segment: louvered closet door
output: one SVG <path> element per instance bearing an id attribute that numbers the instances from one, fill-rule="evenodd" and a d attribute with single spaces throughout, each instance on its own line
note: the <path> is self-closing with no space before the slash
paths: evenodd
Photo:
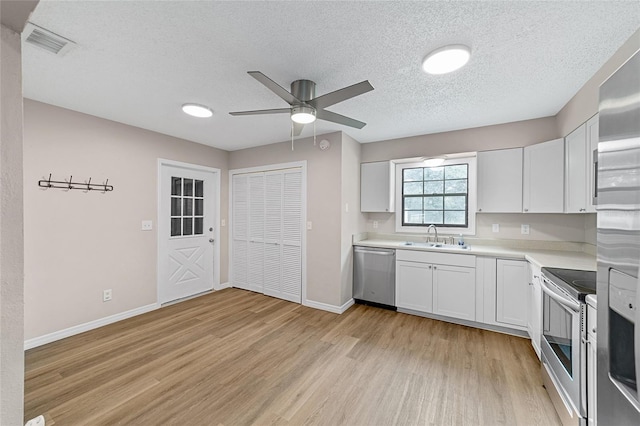
<path id="1" fill-rule="evenodd" d="M 249 210 L 249 217 L 248 266 L 248 283 L 251 290 L 258 292 L 263 292 L 264 256 L 265 209 L 265 178 L 264 173 L 250 174 L 248 178 Z"/>
<path id="2" fill-rule="evenodd" d="M 302 209 L 302 173 L 300 169 L 287 170 L 283 172 L 283 182 L 282 239 L 282 278 L 281 297 L 288 300 L 301 303 L 301 273 L 302 227 L 301 221 Z"/>
<path id="3" fill-rule="evenodd" d="M 232 286 L 239 288 L 250 290 L 248 279 L 248 216 L 249 212 L 248 187 L 248 175 L 233 175 L 232 181 L 233 201 L 232 209 L 233 213 L 232 222 L 233 227 L 232 231 L 233 235 L 232 248 Z"/>
<path id="4" fill-rule="evenodd" d="M 276 297 L 282 297 L 281 286 L 281 269 L 282 249 L 281 245 L 282 235 L 282 212 L 283 190 L 283 172 L 265 172 L 265 216 L 264 239 L 264 278 L 263 282 L 264 288 L 264 294 Z"/>

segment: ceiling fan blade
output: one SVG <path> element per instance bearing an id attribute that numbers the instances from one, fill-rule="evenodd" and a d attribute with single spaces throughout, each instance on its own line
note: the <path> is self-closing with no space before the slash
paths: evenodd
<path id="1" fill-rule="evenodd" d="M 271 109 L 261 110 L 245 111 L 233 112 L 229 112 L 229 114 L 233 116 L 252 115 L 272 114 L 285 113 L 290 113 L 292 109 L 288 108 L 282 108 L 278 109 Z"/>
<path id="2" fill-rule="evenodd" d="M 315 98 L 307 102 L 309 104 L 318 109 L 324 108 L 360 95 L 375 89 L 367 80 L 361 82 L 335 91 Z"/>
<path id="3" fill-rule="evenodd" d="M 304 124 L 295 122 L 293 122 L 293 136 L 299 136 L 301 133 L 304 127 Z"/>
<path id="4" fill-rule="evenodd" d="M 329 111 L 318 109 L 316 112 L 316 118 L 356 128 L 360 129 L 364 127 L 366 123 Z"/>
<path id="5" fill-rule="evenodd" d="M 257 71 L 249 71 L 248 74 L 249 74 L 273 92 L 284 100 L 291 105 L 298 104 L 302 102 L 285 89 L 272 80 L 261 72 Z"/>

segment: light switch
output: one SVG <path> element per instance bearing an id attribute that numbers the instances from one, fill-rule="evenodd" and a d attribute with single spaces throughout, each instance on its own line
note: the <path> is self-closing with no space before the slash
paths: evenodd
<path id="1" fill-rule="evenodd" d="M 500 228 L 499 224 L 492 224 L 492 232 L 494 233 L 498 233 L 500 232 Z"/>
<path id="2" fill-rule="evenodd" d="M 521 234 L 526 235 L 528 235 L 530 232 L 530 226 L 527 224 L 522 224 L 521 227 Z"/>
<path id="3" fill-rule="evenodd" d="M 224 226 L 222 227 L 226 226 L 226 221 L 225 219 L 221 219 L 221 226 Z"/>
<path id="4" fill-rule="evenodd" d="M 378 221 L 373 221 L 373 228 L 376 229 L 378 228 Z"/>
<path id="5" fill-rule="evenodd" d="M 149 231 L 153 229 L 151 220 L 143 220 L 142 223 L 141 229 L 144 231 Z"/>
<path id="6" fill-rule="evenodd" d="M 345 203 L 345 212 L 348 213 L 349 211 L 349 204 L 347 203 Z"/>
<path id="7" fill-rule="evenodd" d="M 313 222 L 309 221 L 307 223 L 307 230 L 312 230 L 312 223 Z"/>

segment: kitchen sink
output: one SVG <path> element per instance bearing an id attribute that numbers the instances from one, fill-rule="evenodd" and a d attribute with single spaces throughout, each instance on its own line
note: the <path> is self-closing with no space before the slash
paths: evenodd
<path id="1" fill-rule="evenodd" d="M 427 242 L 411 242 L 407 241 L 402 244 L 404 246 L 408 246 L 424 248 L 450 249 L 453 250 L 470 250 L 470 247 L 466 245 L 464 246 L 460 246 L 456 244 L 435 243 Z"/>

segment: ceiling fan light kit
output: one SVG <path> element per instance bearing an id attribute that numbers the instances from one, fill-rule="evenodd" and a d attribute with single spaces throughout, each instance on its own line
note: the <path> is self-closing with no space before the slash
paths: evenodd
<path id="1" fill-rule="evenodd" d="M 437 49 L 428 54 L 423 61 L 422 67 L 425 72 L 436 75 L 449 73 L 457 70 L 463 67 L 469 61 L 471 52 L 470 47 L 460 44 L 455 45 L 449 45 Z"/>
<path id="2" fill-rule="evenodd" d="M 291 120 L 297 123 L 302 124 L 308 124 L 314 122 L 316 119 L 316 110 L 312 107 L 304 105 L 300 105 L 292 107 L 291 114 Z"/>
<path id="3" fill-rule="evenodd" d="M 182 105 L 183 112 L 194 117 L 201 118 L 208 118 L 213 115 L 213 111 L 209 108 L 203 105 L 196 104 L 192 103 L 187 103 Z"/>

